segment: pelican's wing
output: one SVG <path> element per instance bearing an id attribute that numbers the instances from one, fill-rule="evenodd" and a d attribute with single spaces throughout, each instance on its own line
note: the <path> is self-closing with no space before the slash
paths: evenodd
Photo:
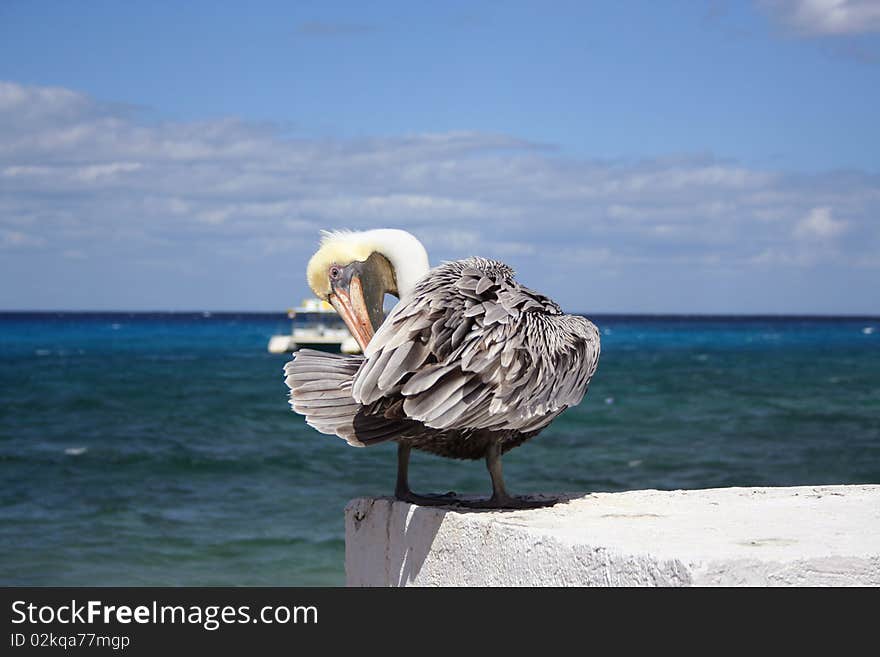
<path id="1" fill-rule="evenodd" d="M 549 299 L 517 284 L 509 267 L 490 260 L 475 258 L 443 264 L 421 280 L 409 301 L 398 304 L 374 336 L 366 350 L 366 358 L 352 385 L 352 397 L 365 406 L 384 399 L 402 399 L 403 415 L 437 429 L 480 429 L 532 431 L 542 428 L 566 408 L 579 403 L 597 366 L 600 345 L 597 328 L 583 317 L 562 314 L 558 306 Z"/>

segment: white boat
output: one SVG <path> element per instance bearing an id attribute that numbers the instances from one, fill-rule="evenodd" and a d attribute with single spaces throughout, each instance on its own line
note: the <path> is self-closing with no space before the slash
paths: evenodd
<path id="1" fill-rule="evenodd" d="M 273 335 L 269 340 L 268 351 L 272 353 L 285 353 L 294 352 L 301 348 L 306 348 L 353 354 L 360 353 L 360 348 L 335 310 L 325 301 L 313 298 L 304 300 L 299 307 L 288 310 L 288 317 L 292 320 L 299 317 L 299 321 L 293 323 L 290 334 Z"/>

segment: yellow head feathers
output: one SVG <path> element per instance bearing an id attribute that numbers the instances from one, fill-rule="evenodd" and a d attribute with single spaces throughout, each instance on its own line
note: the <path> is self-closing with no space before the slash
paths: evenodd
<path id="1" fill-rule="evenodd" d="M 316 296 L 326 300 L 331 291 L 328 273 L 330 266 L 334 264 L 344 266 L 356 261 L 366 261 L 375 249 L 373 245 L 369 244 L 366 240 L 356 239 L 359 234 L 347 231 L 321 231 L 322 235 L 321 245 L 319 249 L 311 258 L 307 267 L 307 280 L 310 287 Z"/>

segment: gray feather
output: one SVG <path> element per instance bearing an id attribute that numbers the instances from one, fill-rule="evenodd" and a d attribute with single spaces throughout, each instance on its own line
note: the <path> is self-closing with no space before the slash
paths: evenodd
<path id="1" fill-rule="evenodd" d="M 397 305 L 389 318 L 406 318 L 406 322 L 387 321 L 377 332 L 367 350 L 368 363 L 356 376 L 356 398 L 365 401 L 397 400 L 404 396 L 403 414 L 437 429 L 487 428 L 524 431 L 545 426 L 563 409 L 581 402 L 599 358 L 599 335 L 594 325 L 583 317 L 564 315 L 553 301 L 516 283 L 511 270 L 501 263 L 477 258 L 443 264 L 424 277 L 408 301 Z M 369 363 L 382 364 L 382 373 L 375 377 Z"/>

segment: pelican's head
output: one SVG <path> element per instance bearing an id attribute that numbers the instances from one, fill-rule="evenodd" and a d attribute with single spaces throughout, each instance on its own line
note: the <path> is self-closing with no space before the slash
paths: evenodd
<path id="1" fill-rule="evenodd" d="M 360 232 L 343 231 L 335 232 L 324 232 L 319 250 L 310 259 L 307 269 L 307 279 L 310 287 L 316 296 L 329 302 L 337 310 L 363 351 L 384 318 L 383 309 L 384 296 L 387 292 L 401 299 L 407 298 L 418 280 L 428 271 L 428 255 L 421 243 L 409 232 L 393 229 L 378 229 Z"/>

